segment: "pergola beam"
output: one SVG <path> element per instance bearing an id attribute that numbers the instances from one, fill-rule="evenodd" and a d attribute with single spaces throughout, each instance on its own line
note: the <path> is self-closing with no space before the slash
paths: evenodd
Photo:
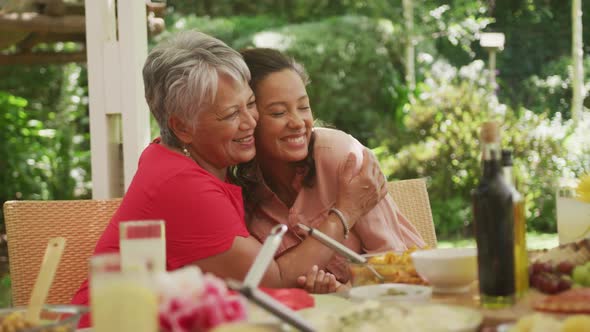
<path id="1" fill-rule="evenodd" d="M 17 44 L 18 49 L 23 50 L 28 50 L 32 49 L 36 45 L 42 43 L 70 42 L 77 42 L 81 43 L 85 42 L 85 35 L 80 33 L 69 33 L 65 34 L 59 33 L 52 33 L 48 34 L 44 33 L 32 33 L 23 40 Z"/>
<path id="2" fill-rule="evenodd" d="M 50 32 L 57 33 L 85 33 L 85 15 L 50 16 L 32 12 L 25 12 L 23 13 L 8 13 L 0 14 L 0 32 L 41 32 L 46 33 Z"/>
<path id="3" fill-rule="evenodd" d="M 19 53 L 8 55 L 0 54 L 0 65 L 29 65 L 52 64 L 59 64 L 75 62 L 86 62 L 86 51 L 81 51 L 79 52 L 72 52 L 52 53 L 46 52 L 24 53 Z"/>

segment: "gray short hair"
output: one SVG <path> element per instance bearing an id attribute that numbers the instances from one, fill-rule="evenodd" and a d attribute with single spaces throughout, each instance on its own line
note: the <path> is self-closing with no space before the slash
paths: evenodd
<path id="1" fill-rule="evenodd" d="M 151 112 L 159 124 L 162 142 L 168 145 L 180 147 L 180 143 L 168 125 L 169 118 L 174 115 L 194 126 L 194 116 L 201 109 L 214 102 L 217 91 L 218 80 L 220 74 L 226 74 L 237 82 L 245 84 L 250 80 L 250 72 L 241 55 L 221 41 L 203 33 L 195 31 L 187 31 L 178 34 L 169 40 L 156 46 L 149 54 L 143 68 L 143 76 L 145 88 L 145 96 Z"/>

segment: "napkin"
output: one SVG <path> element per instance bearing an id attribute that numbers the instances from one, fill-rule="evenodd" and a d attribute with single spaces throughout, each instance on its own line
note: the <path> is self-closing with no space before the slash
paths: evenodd
<path id="1" fill-rule="evenodd" d="M 314 298 L 306 291 L 302 289 L 296 288 L 261 288 L 259 289 L 283 304 L 293 310 L 300 310 L 306 308 L 314 307 L 315 303 Z"/>

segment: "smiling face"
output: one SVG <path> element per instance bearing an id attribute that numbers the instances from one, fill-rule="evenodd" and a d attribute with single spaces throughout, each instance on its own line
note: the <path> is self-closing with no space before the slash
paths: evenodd
<path id="1" fill-rule="evenodd" d="M 278 72 L 271 73 L 258 83 L 256 87 L 256 103 L 259 111 L 260 117 L 255 133 L 256 141 L 257 159 L 262 162 L 269 161 L 294 162 L 303 160 L 308 155 L 308 147 L 313 125 L 313 117 L 304 83 L 298 73 L 290 69 L 285 69 Z"/>
<path id="2" fill-rule="evenodd" d="M 219 77 L 217 93 L 213 104 L 197 112 L 195 119 L 196 124 L 194 130 L 190 129 L 191 135 L 186 145 L 193 158 L 200 165 L 207 170 L 215 174 L 220 174 L 224 177 L 226 168 L 252 159 L 256 152 L 255 148 L 254 131 L 258 117 L 254 95 L 247 83 L 238 83 L 222 73 Z"/>

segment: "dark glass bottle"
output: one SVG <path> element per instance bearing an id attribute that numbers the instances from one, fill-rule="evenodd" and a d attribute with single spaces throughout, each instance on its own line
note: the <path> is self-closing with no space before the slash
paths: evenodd
<path id="1" fill-rule="evenodd" d="M 514 227 L 514 215 L 513 192 L 503 176 L 500 155 L 499 125 L 494 122 L 487 122 L 482 125 L 481 139 L 482 143 L 483 174 L 477 187 L 472 193 L 474 221 L 478 255 L 478 263 L 480 300 L 483 307 L 492 308 L 500 308 L 514 305 L 515 297 Z"/>
<path id="2" fill-rule="evenodd" d="M 514 215 L 514 238 L 515 270 L 516 294 L 517 298 L 522 298 L 529 288 L 528 257 L 526 239 L 526 229 L 525 204 L 524 197 L 518 191 L 515 184 L 512 170 L 513 166 L 512 152 L 509 150 L 502 150 L 502 162 L 504 178 L 511 187 L 513 193 Z"/>

